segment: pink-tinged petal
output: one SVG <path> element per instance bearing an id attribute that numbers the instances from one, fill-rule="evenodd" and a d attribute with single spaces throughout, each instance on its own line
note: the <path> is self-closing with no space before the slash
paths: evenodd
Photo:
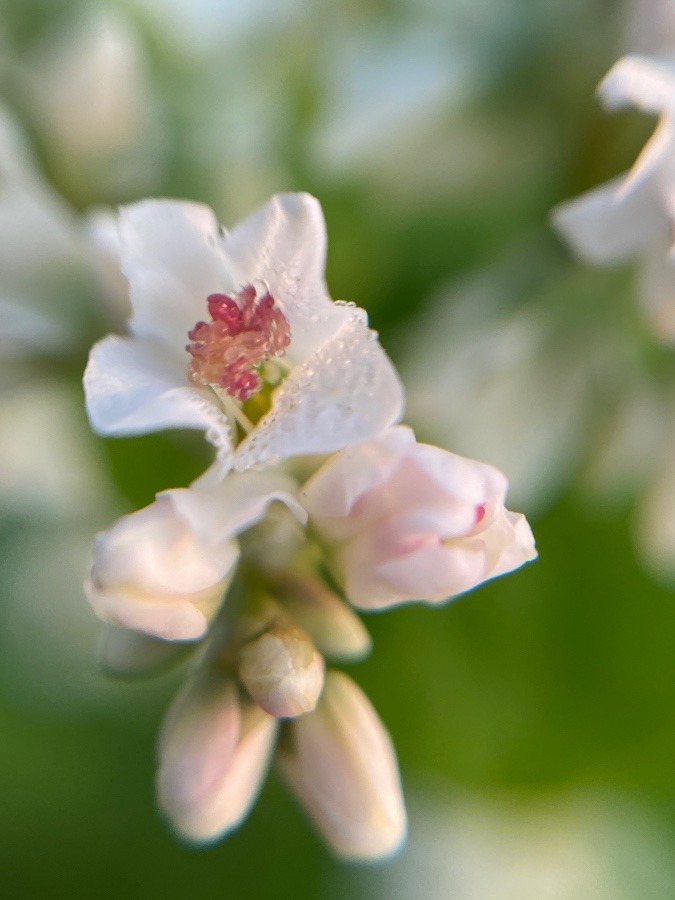
<path id="1" fill-rule="evenodd" d="M 136 336 L 158 340 L 165 343 L 177 353 L 183 353 L 188 331 L 205 316 L 207 296 L 215 292 L 232 290 L 235 286 L 222 254 L 222 238 L 213 212 L 207 207 L 197 203 L 166 200 L 147 200 L 121 208 L 119 226 L 122 269 L 129 282 L 130 297 L 133 313 L 129 326 Z"/>
<path id="2" fill-rule="evenodd" d="M 157 790 L 159 803 L 179 830 L 183 830 L 182 823 L 197 818 L 201 809 L 209 804 L 232 760 L 240 737 L 241 719 L 238 692 L 232 680 L 216 672 L 201 672 L 188 683 L 174 700 L 165 718 L 160 735 L 158 748 L 159 768 L 157 775 Z"/>
<path id="3" fill-rule="evenodd" d="M 598 87 L 598 94 L 608 109 L 619 109 L 630 105 L 651 113 L 675 113 L 675 61 L 653 57 L 630 55 L 619 60 L 607 74 Z"/>
<path id="4" fill-rule="evenodd" d="M 305 359 L 336 332 L 349 314 L 349 309 L 331 302 L 324 279 L 326 255 L 326 227 L 319 202 L 307 193 L 289 193 L 276 195 L 241 222 L 226 237 L 224 247 L 228 262 L 239 283 L 264 283 L 291 325 L 291 345 L 287 356 L 294 361 Z"/>
<path id="5" fill-rule="evenodd" d="M 390 737 L 369 701 L 360 689 L 342 673 L 328 672 L 323 696 L 314 712 L 293 720 L 279 750 L 278 761 L 281 773 L 334 852 L 348 859 L 375 859 L 390 856 L 401 846 L 406 834 L 406 817 L 395 753 Z"/>
<path id="6" fill-rule="evenodd" d="M 362 316 L 355 311 L 333 339 L 328 341 L 304 363 L 294 369 L 274 394 L 272 409 L 260 421 L 253 432 L 237 448 L 234 468 L 241 470 L 297 455 L 327 453 L 377 437 L 400 418 L 403 410 L 403 390 L 395 370 Z"/>
<path id="7" fill-rule="evenodd" d="M 234 541 L 213 539 L 195 533 L 173 507 L 168 497 L 164 496 L 145 508 L 120 519 L 108 530 L 97 535 L 91 579 L 85 585 L 87 597 L 98 616 L 109 623 L 142 632 L 167 640 L 193 640 L 203 636 L 221 604 L 238 557 L 238 547 Z"/>
<path id="8" fill-rule="evenodd" d="M 624 191 L 627 176 L 621 176 L 609 182 L 557 207 L 552 213 L 552 224 L 578 255 L 592 263 L 610 263 L 636 253 L 643 249 L 662 234 L 667 234 L 668 228 L 665 212 L 651 191 L 639 190 Z"/>
<path id="9" fill-rule="evenodd" d="M 532 531 L 524 515 L 506 510 L 502 510 L 489 527 L 475 536 L 483 541 L 486 550 L 488 578 L 496 577 L 514 570 L 527 562 L 534 560 L 538 556 Z"/>
<path id="10" fill-rule="evenodd" d="M 238 558 L 237 545 L 229 540 L 233 535 L 201 537 L 176 510 L 167 495 L 160 495 L 158 499 L 145 508 L 122 517 L 108 530 L 99 534 L 96 539 L 94 569 L 97 579 L 105 583 L 120 583 L 136 585 L 139 591 L 163 593 L 190 594 L 207 590 L 222 580 L 231 570 Z"/>
<path id="11" fill-rule="evenodd" d="M 137 631 L 168 641 L 193 641 L 203 637 L 221 604 L 227 588 L 227 582 L 223 581 L 212 589 L 194 595 L 182 596 L 148 597 L 119 586 L 103 588 L 90 578 L 85 584 L 85 593 L 95 613 L 101 620 L 120 627 Z"/>
<path id="12" fill-rule="evenodd" d="M 97 663 L 102 672 L 109 677 L 129 680 L 144 679 L 162 674 L 184 661 L 193 650 L 193 645 L 170 642 L 154 638 L 147 635 L 126 629 L 113 626 L 104 626 L 97 651 Z"/>
<path id="13" fill-rule="evenodd" d="M 453 540 L 442 541 L 432 533 L 418 535 L 417 546 L 411 541 L 409 552 L 395 552 L 395 547 L 390 548 L 388 558 L 384 548 L 375 544 L 378 535 L 359 537 L 345 547 L 340 558 L 348 600 L 361 609 L 379 609 L 415 600 L 433 603 L 443 602 L 474 588 L 485 581 L 514 570 L 537 556 L 531 530 L 524 516 L 501 509 L 487 528 L 471 535 Z"/>
<path id="14" fill-rule="evenodd" d="M 257 707 L 247 705 L 241 710 L 234 686 L 225 679 L 214 676 L 214 685 L 204 688 L 200 682 L 184 691 L 170 711 L 160 742 L 160 765 L 157 777 L 158 802 L 178 833 L 186 839 L 200 843 L 212 842 L 239 825 L 255 801 L 267 769 L 276 734 L 276 721 Z"/>
<path id="15" fill-rule="evenodd" d="M 391 477 L 403 458 L 415 445 L 414 431 L 403 425 L 389 430 L 376 441 L 347 449 L 331 457 L 303 487 L 300 495 L 304 507 L 312 517 L 328 518 L 348 516 L 359 499 L 365 492 L 383 484 Z"/>
<path id="16" fill-rule="evenodd" d="M 411 429 L 400 427 L 392 429 L 376 440 L 344 451 L 329 459 L 304 487 L 301 493 L 303 503 L 321 532 L 333 539 L 342 540 L 373 526 L 376 522 L 394 517 L 398 530 L 432 531 L 446 538 L 467 533 L 474 528 L 478 507 L 483 517 L 504 500 L 507 484 L 505 476 L 493 467 L 426 444 L 417 444 Z"/>
<path id="17" fill-rule="evenodd" d="M 214 541 L 227 539 L 242 532 L 262 520 L 272 502 L 281 502 L 296 516 L 301 525 L 307 521 L 307 514 L 296 498 L 297 484 L 291 477 L 278 472 L 232 473 L 223 480 L 219 480 L 220 473 L 218 465 L 210 469 L 187 489 L 176 489 L 165 492 L 158 496 L 168 498 L 177 511 L 196 533 L 204 534 Z"/>
<path id="18" fill-rule="evenodd" d="M 98 433 L 106 435 L 133 435 L 169 428 L 204 428 L 208 440 L 216 446 L 225 466 L 231 452 L 231 438 L 227 419 L 206 392 L 189 385 L 180 359 L 159 343 L 109 335 L 93 347 L 85 373 L 84 381 L 87 409 L 92 426 Z"/>

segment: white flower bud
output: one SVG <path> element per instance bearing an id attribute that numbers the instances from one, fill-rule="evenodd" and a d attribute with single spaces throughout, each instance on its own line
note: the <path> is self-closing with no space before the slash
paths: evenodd
<path id="1" fill-rule="evenodd" d="M 98 616 L 107 622 L 168 640 L 191 640 L 199 638 L 205 633 L 224 596 L 230 572 L 239 557 L 236 542 L 229 540 L 210 541 L 197 533 L 177 511 L 168 494 L 160 497 L 148 507 L 119 519 L 109 530 L 98 535 L 95 544 L 92 574 L 85 587 L 88 598 Z"/>
<path id="2" fill-rule="evenodd" d="M 332 671 L 327 674 L 323 695 L 314 712 L 296 719 L 289 725 L 289 732 L 279 748 L 277 760 L 282 774 L 333 850 L 343 857 L 355 859 L 375 859 L 391 855 L 400 847 L 406 835 L 406 818 L 396 758 L 390 737 L 369 701 L 360 689 L 344 674 Z"/>
<path id="3" fill-rule="evenodd" d="M 237 689 L 231 680 L 215 672 L 201 674 L 180 693 L 169 710 L 160 737 L 157 782 L 158 803 L 182 836 L 196 842 L 211 842 L 239 825 L 255 800 L 267 767 L 276 733 L 275 720 L 253 705 L 240 706 Z"/>
<path id="4" fill-rule="evenodd" d="M 294 625 L 279 624 L 243 645 L 240 651 L 239 674 L 244 685 L 257 704 L 268 713 L 278 718 L 296 717 L 314 709 L 323 687 L 324 677 L 324 662 L 306 633 Z"/>
<path id="5" fill-rule="evenodd" d="M 349 660 L 364 658 L 370 651 L 372 646 L 370 635 L 359 617 L 320 579 L 307 575 L 295 575 L 289 574 L 275 581 L 274 592 L 291 618 L 307 631 L 318 650 L 326 657 Z"/>

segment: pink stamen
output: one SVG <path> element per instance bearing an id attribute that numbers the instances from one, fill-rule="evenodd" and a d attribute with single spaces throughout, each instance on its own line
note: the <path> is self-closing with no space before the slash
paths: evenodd
<path id="1" fill-rule="evenodd" d="M 185 348 L 192 357 L 188 367 L 188 376 L 193 383 L 203 386 L 213 385 L 224 389 L 230 396 L 243 402 L 262 388 L 262 380 L 258 371 L 264 362 L 273 357 L 282 356 L 291 339 L 289 323 L 268 291 L 258 298 L 255 287 L 246 284 L 234 297 L 218 293 L 209 295 L 206 302 L 212 322 L 199 321 L 188 333 L 190 343 Z"/>

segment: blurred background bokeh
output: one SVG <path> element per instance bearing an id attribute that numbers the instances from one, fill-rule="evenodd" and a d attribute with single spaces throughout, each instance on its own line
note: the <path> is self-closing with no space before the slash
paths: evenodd
<path id="1" fill-rule="evenodd" d="M 591 269 L 574 260 L 549 228 L 551 207 L 630 166 L 655 123 L 633 111 L 607 116 L 592 98 L 598 79 L 627 50 L 675 49 L 673 4 L 648 0 L 425 0 L 107 0 L 4 0 L 0 7 L 0 876 L 6 897 L 456 898 L 460 900 L 661 900 L 675 894 L 675 350 L 658 345 L 639 311 L 633 266 Z M 407 420 L 422 438 L 503 467 L 512 484 L 509 506 L 527 513 L 537 537 L 540 561 L 437 610 L 413 605 L 366 618 L 376 646 L 371 657 L 349 671 L 370 696 L 397 744 L 411 817 L 410 843 L 394 862 L 366 868 L 335 863 L 273 775 L 245 827 L 216 847 L 198 851 L 178 844 L 154 810 L 153 781 L 155 733 L 180 675 L 136 685 L 107 682 L 94 665 L 98 626 L 81 593 L 94 532 L 168 487 L 185 485 L 204 469 L 209 455 L 200 434 L 175 434 L 106 441 L 91 435 L 83 411 L 81 376 L 91 342 L 124 323 L 127 299 L 117 268 L 108 208 L 143 196 L 167 196 L 206 201 L 226 225 L 281 190 L 309 190 L 323 203 L 329 234 L 328 282 L 333 296 L 362 304 L 402 373 L 409 396 Z"/>

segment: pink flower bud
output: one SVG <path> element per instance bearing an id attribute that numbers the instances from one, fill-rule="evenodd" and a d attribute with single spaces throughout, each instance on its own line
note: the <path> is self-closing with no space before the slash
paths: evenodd
<path id="1" fill-rule="evenodd" d="M 363 608 L 379 608 L 411 600 L 439 602 L 468 590 L 484 581 L 514 569 L 536 556 L 532 534 L 524 517 L 505 510 L 506 478 L 495 468 L 428 445 L 416 443 L 412 430 L 398 426 L 374 441 L 334 454 L 304 487 L 301 497 L 315 527 L 325 540 L 333 542 L 335 571 L 352 603 Z"/>

